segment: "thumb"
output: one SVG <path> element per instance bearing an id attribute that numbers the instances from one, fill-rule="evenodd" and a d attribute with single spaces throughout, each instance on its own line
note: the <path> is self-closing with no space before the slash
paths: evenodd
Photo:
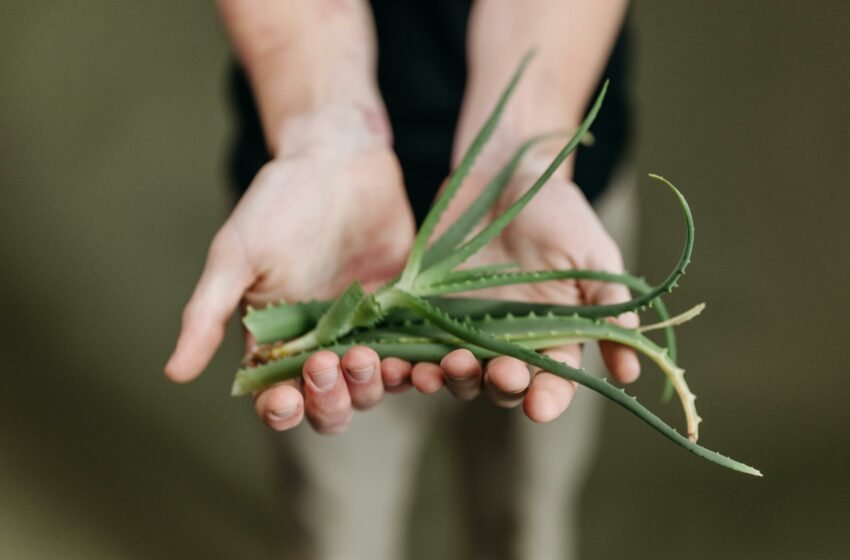
<path id="1" fill-rule="evenodd" d="M 181 383 L 190 381 L 198 376 L 206 367 L 223 339 L 226 324 L 241 300 L 244 293 L 254 282 L 254 275 L 237 232 L 226 223 L 215 237 L 210 247 L 204 269 L 192 295 L 183 312 L 181 329 L 176 347 L 164 368 L 166 376 L 173 381 Z"/>

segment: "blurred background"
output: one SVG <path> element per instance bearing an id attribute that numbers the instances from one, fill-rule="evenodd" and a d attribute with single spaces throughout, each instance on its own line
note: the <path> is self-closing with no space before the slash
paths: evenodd
<path id="1" fill-rule="evenodd" d="M 0 557 L 13 559 L 176 558 L 272 558 L 284 539 L 275 507 L 282 497 L 272 482 L 267 432 L 253 416 L 249 402 L 228 397 L 231 376 L 240 356 L 237 328 L 205 377 L 187 386 L 169 385 L 160 372 L 177 332 L 181 308 L 202 266 L 207 243 L 229 206 L 224 172 L 229 119 L 225 86 L 230 54 L 212 2 L 89 2 L 4 2 L 0 52 L 0 318 Z M 698 228 L 695 262 L 670 303 L 674 310 L 707 300 L 705 316 L 681 329 L 681 355 L 705 418 L 703 442 L 760 467 L 766 478 L 757 480 L 716 468 L 681 451 L 614 406 L 607 406 L 602 451 L 584 497 L 582 558 L 665 558 L 831 559 L 850 557 L 850 398 L 847 279 L 850 275 L 848 173 L 850 2 L 683 2 L 658 0 L 633 5 L 638 170 L 665 174 L 682 188 L 693 206 Z M 413 557 L 462 558 L 464 532 L 453 522 L 452 483 L 438 429 L 425 456 L 411 542 Z M 679 250 L 678 216 L 669 194 L 643 181 L 640 273 L 658 280 Z M 655 409 L 660 383 L 648 375 L 635 391 Z"/>

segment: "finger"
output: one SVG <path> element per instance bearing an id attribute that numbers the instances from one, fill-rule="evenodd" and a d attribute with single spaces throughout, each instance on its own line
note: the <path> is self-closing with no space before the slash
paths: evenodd
<path id="1" fill-rule="evenodd" d="M 601 354 L 606 367 L 615 379 L 621 383 L 632 383 L 640 376 L 640 364 L 636 352 L 631 348 L 627 346 L 608 341 L 600 341 L 599 345 Z M 628 301 L 631 297 L 629 289 L 620 284 L 608 283 L 600 285 L 594 294 L 594 303 L 600 305 L 608 305 Z M 614 323 L 625 328 L 638 328 L 640 319 L 636 313 L 628 312 L 610 320 Z"/>
<path id="2" fill-rule="evenodd" d="M 523 404 L 524 411 L 527 417 L 533 421 L 541 423 L 549 422 L 559 417 L 569 405 L 573 397 L 576 386 L 575 382 L 563 378 L 548 372 L 540 371 L 533 377 Z M 571 345 L 546 352 L 546 354 L 553 359 L 574 367 L 580 367 L 581 357 L 581 351 L 579 345 Z"/>
<path id="3" fill-rule="evenodd" d="M 367 409 L 377 404 L 383 398 L 384 390 L 381 372 L 380 359 L 378 355 L 373 349 L 363 346 L 355 346 L 347 351 L 341 361 L 342 370 L 344 374 L 353 407 L 357 409 Z"/>
<path id="4" fill-rule="evenodd" d="M 411 387 L 411 372 L 412 366 L 409 362 L 396 358 L 390 357 L 381 360 L 381 372 L 385 391 L 392 393 L 399 393 L 405 391 Z"/>
<path id="5" fill-rule="evenodd" d="M 310 423 L 317 432 L 329 434 L 334 433 L 340 433 L 346 429 L 352 419 L 352 402 L 346 383 L 341 371 L 340 360 L 335 353 L 327 351 L 320 351 L 310 356 L 305 363 L 302 370 L 305 401 L 305 413 Z"/>
<path id="6" fill-rule="evenodd" d="M 439 365 L 427 362 L 420 362 L 413 366 L 411 373 L 411 380 L 414 387 L 421 392 L 425 394 L 433 394 L 440 390 L 445 384 L 445 373 Z"/>
<path id="7" fill-rule="evenodd" d="M 225 225 L 214 238 L 208 253 L 206 264 L 194 292 L 184 310 L 181 330 L 175 349 L 165 367 L 165 374 L 175 382 L 187 382 L 198 376 L 206 367 L 222 340 L 228 319 L 233 313 L 247 288 L 253 283 L 254 277 L 238 237 L 231 227 Z"/>
<path id="8" fill-rule="evenodd" d="M 448 354 L 440 361 L 440 366 L 445 373 L 445 382 L 448 389 L 453 395 L 462 400 L 473 400 L 479 393 L 481 388 L 483 373 L 481 365 L 477 358 L 468 349 L 457 349 Z"/>
<path id="9" fill-rule="evenodd" d="M 296 380 L 289 380 L 271 386 L 257 395 L 255 401 L 255 410 L 264 422 L 271 428 L 278 431 L 283 431 L 295 427 L 302 421 L 304 414 L 304 401 L 302 393 L 298 389 Z"/>
<path id="10" fill-rule="evenodd" d="M 486 391 L 496 405 L 505 408 L 513 408 L 522 402 L 530 383 L 531 378 L 528 366 L 524 362 L 508 356 L 500 356 L 489 361 L 484 377 L 484 386 Z"/>

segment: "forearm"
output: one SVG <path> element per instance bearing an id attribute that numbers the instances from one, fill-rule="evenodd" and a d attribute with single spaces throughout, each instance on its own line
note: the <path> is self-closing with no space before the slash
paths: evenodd
<path id="1" fill-rule="evenodd" d="M 219 0 L 219 8 L 237 54 L 248 75 L 259 110 L 267 144 L 273 154 L 279 153 L 285 140 L 287 123 L 298 117 L 343 107 L 357 113 L 360 121 L 376 135 L 390 135 L 375 78 L 376 43 L 371 14 L 365 0 Z"/>
<path id="2" fill-rule="evenodd" d="M 536 55 L 507 109 L 492 144 L 494 148 L 485 157 L 500 159 L 513 151 L 517 144 L 534 135 L 560 129 L 572 129 L 578 125 L 601 74 L 621 26 L 627 4 L 626 0 L 538 0 L 530 2 L 515 0 L 477 0 L 471 13 L 468 43 L 468 80 L 455 147 L 455 158 L 458 158 L 482 123 L 521 57 L 534 47 Z M 548 154 L 558 143 L 543 147 L 541 151 Z"/>

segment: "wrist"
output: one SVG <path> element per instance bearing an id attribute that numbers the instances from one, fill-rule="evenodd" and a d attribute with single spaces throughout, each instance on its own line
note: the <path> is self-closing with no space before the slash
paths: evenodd
<path id="1" fill-rule="evenodd" d="M 349 155 L 365 150 L 382 149 L 390 150 L 392 146 L 392 133 L 387 115 L 382 103 L 373 102 L 342 101 L 327 103 L 313 107 L 308 111 L 286 116 L 279 122 L 276 130 L 269 133 L 269 141 L 273 157 L 288 157 L 300 153 L 335 153 L 342 156 Z"/>
<path id="2" fill-rule="evenodd" d="M 621 25 L 626 4 L 624 0 L 597 2 L 582 0 L 540 0 L 533 10 L 518 2 L 476 2 L 470 17 L 468 47 L 468 78 L 460 128 L 456 142 L 456 158 L 464 151 L 483 122 L 522 56 L 534 47 L 536 55 L 524 75 L 507 107 L 494 139 L 501 152 L 499 159 L 509 157 L 519 143 L 539 134 L 560 130 L 574 130 L 579 124 Z M 535 151 L 554 155 L 555 149 L 541 145 Z"/>
<path id="3" fill-rule="evenodd" d="M 335 199 L 334 209 L 348 213 L 352 207 L 380 204 L 380 198 L 393 197 L 403 192 L 403 184 L 397 159 L 387 132 L 380 131 L 374 123 L 375 119 L 363 107 L 344 104 L 324 105 L 311 112 L 289 117 L 282 124 L 279 132 L 278 149 L 273 160 L 285 168 L 304 169 L 315 193 L 323 192 Z"/>
<path id="4" fill-rule="evenodd" d="M 238 56 L 248 75 L 259 112 L 268 148 L 274 156 L 280 153 L 279 142 L 292 121 L 316 120 L 301 117 L 327 113 L 326 108 L 340 106 L 363 107 L 363 111 L 377 115 L 384 114 L 377 83 L 376 70 L 376 42 L 374 28 L 368 4 L 360 0 L 340 0 L 334 3 L 294 0 L 218 0 L 221 11 Z"/>

